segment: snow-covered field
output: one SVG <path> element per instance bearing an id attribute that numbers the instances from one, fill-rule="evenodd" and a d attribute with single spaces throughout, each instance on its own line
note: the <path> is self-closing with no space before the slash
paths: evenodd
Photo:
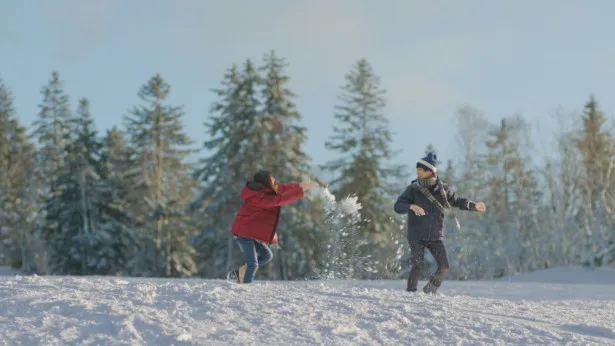
<path id="1" fill-rule="evenodd" d="M 445 282 L 440 295 L 411 294 L 404 291 L 405 281 L 260 282 L 250 285 L 239 285 L 220 280 L 174 280 L 126 278 L 17 276 L 9 272 L 0 278 L 0 345 L 312 345 L 316 344 L 379 345 L 431 345 L 452 344 L 615 345 L 615 271 L 603 269 L 591 272 L 580 268 L 563 268 L 487 282 Z"/>

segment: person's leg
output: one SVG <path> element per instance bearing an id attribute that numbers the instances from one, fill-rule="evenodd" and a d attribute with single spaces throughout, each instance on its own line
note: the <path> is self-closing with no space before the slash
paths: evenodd
<path id="1" fill-rule="evenodd" d="M 408 280 L 407 285 L 407 291 L 414 292 L 417 290 L 418 281 L 420 277 L 424 264 L 424 247 L 422 243 L 418 240 L 414 240 L 409 242 L 410 248 L 410 259 L 411 269 Z"/>
<path id="2" fill-rule="evenodd" d="M 258 265 L 263 266 L 269 263 L 273 258 L 273 254 L 269 247 L 265 244 L 261 242 L 257 241 L 255 241 L 255 247 L 257 254 Z"/>
<path id="3" fill-rule="evenodd" d="M 237 237 L 236 240 L 241 250 L 244 254 L 245 264 L 245 272 L 242 276 L 243 267 L 238 270 L 238 282 L 243 283 L 251 283 L 256 272 L 258 268 L 258 264 L 257 253 L 255 247 L 256 240 L 249 239 L 241 237 Z"/>
<path id="4" fill-rule="evenodd" d="M 428 283 L 423 289 L 425 293 L 435 293 L 441 285 L 443 280 L 447 276 L 449 269 L 449 264 L 447 252 L 444 242 L 441 240 L 436 241 L 431 241 L 425 244 L 435 260 L 438 268 Z"/>

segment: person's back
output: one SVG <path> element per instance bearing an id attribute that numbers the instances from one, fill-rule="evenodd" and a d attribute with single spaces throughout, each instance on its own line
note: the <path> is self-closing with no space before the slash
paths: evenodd
<path id="1" fill-rule="evenodd" d="M 265 242 L 269 244 L 277 244 L 277 239 L 276 230 L 280 212 L 280 207 L 283 205 L 304 197 L 304 191 L 299 183 L 278 184 L 270 186 L 265 185 L 261 182 L 253 180 L 246 183 L 239 194 L 243 202 L 236 216 L 230 232 L 234 235 Z"/>
<path id="2" fill-rule="evenodd" d="M 273 258 L 273 254 L 267 245 L 277 244 L 277 229 L 281 206 L 304 197 L 305 190 L 318 186 L 315 182 L 306 181 L 302 183 L 293 183 L 277 184 L 275 178 L 267 171 L 259 171 L 254 175 L 253 179 L 245 184 L 240 193 L 240 197 L 243 201 L 238 211 L 231 227 L 231 232 L 241 250 L 244 254 L 245 264 L 229 273 L 229 278 L 235 277 L 237 283 L 250 283 L 259 267 L 269 263 Z"/>

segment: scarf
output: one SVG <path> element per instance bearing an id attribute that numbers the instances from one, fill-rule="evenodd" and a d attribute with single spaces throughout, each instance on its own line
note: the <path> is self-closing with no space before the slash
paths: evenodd
<path id="1" fill-rule="evenodd" d="M 418 179 L 413 185 L 418 188 L 421 193 L 444 215 L 448 214 L 452 211 L 452 207 L 448 201 L 447 194 L 444 188 L 441 180 L 437 177 L 433 177 L 425 179 Z M 437 185 L 440 193 L 446 205 L 444 206 L 433 196 L 429 190 Z M 455 218 L 456 226 L 459 231 L 460 229 L 460 224 L 456 216 Z"/>

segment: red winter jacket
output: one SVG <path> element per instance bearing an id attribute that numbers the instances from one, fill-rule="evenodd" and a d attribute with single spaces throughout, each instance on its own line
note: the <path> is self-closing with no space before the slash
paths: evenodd
<path id="1" fill-rule="evenodd" d="M 280 207 L 285 204 L 289 203 L 304 197 L 304 191 L 299 183 L 294 183 L 278 184 L 278 193 L 274 194 L 272 190 L 260 184 L 252 182 L 248 182 L 242 189 L 239 197 L 244 201 L 239 210 L 232 225 L 231 233 L 235 235 L 264 242 L 270 244 L 277 244 L 277 236 L 276 231 L 280 214 Z"/>

